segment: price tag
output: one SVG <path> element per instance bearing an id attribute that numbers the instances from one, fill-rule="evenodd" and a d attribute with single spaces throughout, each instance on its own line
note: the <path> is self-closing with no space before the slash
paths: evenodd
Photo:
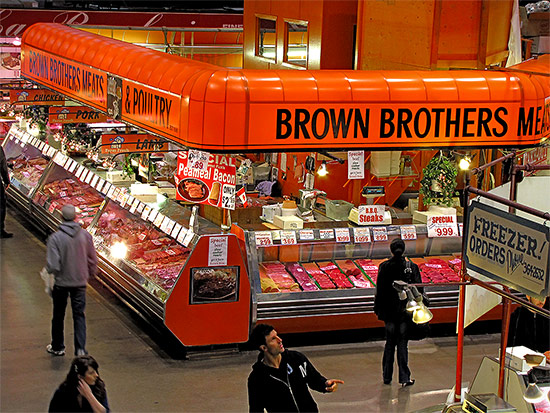
<path id="1" fill-rule="evenodd" d="M 47 154 L 47 156 L 52 157 L 56 154 L 57 150 L 55 148 L 51 147 L 49 147 Z"/>
<path id="2" fill-rule="evenodd" d="M 91 171 L 88 171 L 85 181 L 85 183 L 90 184 L 95 174 Z"/>
<path id="3" fill-rule="evenodd" d="M 105 180 L 105 184 L 102 190 L 102 193 L 106 195 L 107 195 L 113 186 L 112 184 L 106 181 Z"/>
<path id="4" fill-rule="evenodd" d="M 385 206 L 383 205 L 360 205 L 358 208 L 358 223 L 361 225 L 377 224 L 381 224 L 384 220 L 384 216 Z"/>
<path id="5" fill-rule="evenodd" d="M 115 192 L 116 192 L 118 188 L 117 188 L 113 185 L 111 185 L 106 195 L 107 195 L 107 197 L 114 200 L 115 199 Z"/>
<path id="6" fill-rule="evenodd" d="M 136 214 L 142 214 L 144 209 L 145 209 L 146 205 L 140 201 L 138 199 L 138 204 L 136 210 Z M 143 219 L 143 216 L 142 217 Z"/>
<path id="7" fill-rule="evenodd" d="M 271 231 L 259 231 L 255 233 L 256 246 L 259 247 L 273 246 L 273 241 Z"/>
<path id="8" fill-rule="evenodd" d="M 334 239 L 334 233 L 333 229 L 321 229 L 319 230 L 320 238 L 321 240 L 332 239 Z"/>
<path id="9" fill-rule="evenodd" d="M 382 241 L 388 241 L 387 227 L 373 227 L 372 230 L 373 235 L 373 239 L 375 242 Z"/>
<path id="10" fill-rule="evenodd" d="M 165 252 L 169 255 L 173 256 L 176 255 L 176 251 L 175 253 L 172 249 L 167 249 Z"/>
<path id="11" fill-rule="evenodd" d="M 162 244 L 161 242 L 156 239 L 152 239 L 151 242 L 153 244 L 157 246 L 161 246 Z"/>
<path id="12" fill-rule="evenodd" d="M 155 219 L 157 218 L 158 212 L 157 210 L 153 209 L 152 208 L 147 218 L 147 220 L 151 222 L 152 223 L 154 223 Z"/>
<path id="13" fill-rule="evenodd" d="M 223 186 L 222 195 L 222 202 L 221 206 L 226 209 L 235 210 L 235 186 L 233 185 L 224 184 Z"/>
<path id="14" fill-rule="evenodd" d="M 281 231 L 280 237 L 281 241 L 281 245 L 292 245 L 297 244 L 297 240 L 295 231 Z"/>
<path id="15" fill-rule="evenodd" d="M 400 227 L 401 239 L 406 240 L 415 240 L 417 239 L 416 226 L 414 225 L 405 225 Z"/>
<path id="16" fill-rule="evenodd" d="M 428 216 L 427 221 L 428 233 L 428 237 L 457 237 L 459 236 L 457 223 L 456 219 L 456 215 L 436 215 L 432 216 Z"/>
<path id="17" fill-rule="evenodd" d="M 208 152 L 198 150 L 190 149 L 188 152 L 187 167 L 190 168 L 199 170 L 203 171 L 207 171 L 208 167 L 208 163 L 210 155 Z"/>
<path id="18" fill-rule="evenodd" d="M 147 237 L 147 233 L 145 232 L 143 232 L 139 234 L 138 237 L 139 240 L 142 241 Z"/>
<path id="19" fill-rule="evenodd" d="M 140 202 L 138 199 L 134 198 L 133 198 L 130 209 L 129 210 L 130 213 L 133 214 L 135 213 L 138 206 Z"/>
<path id="20" fill-rule="evenodd" d="M 145 205 L 142 212 L 141 217 L 143 220 L 147 220 L 148 217 L 151 211 L 151 207 L 150 207 L 147 205 Z"/>
<path id="21" fill-rule="evenodd" d="M 54 157 L 53 159 L 54 163 L 55 163 L 61 166 L 62 162 L 63 154 L 61 152 L 57 152 Z"/>
<path id="22" fill-rule="evenodd" d="M 43 154 L 45 154 L 44 148 L 45 146 L 45 142 L 41 141 L 38 146 L 39 150 L 42 151 Z"/>
<path id="23" fill-rule="evenodd" d="M 60 191 L 59 194 L 61 198 L 63 198 L 67 197 L 67 195 L 66 191 Z"/>
<path id="24" fill-rule="evenodd" d="M 299 233 L 300 240 L 314 240 L 314 234 L 313 230 L 309 229 L 304 229 L 306 230 L 300 230 Z"/>
<path id="25" fill-rule="evenodd" d="M 51 203 L 48 209 L 49 212 L 52 213 L 57 209 L 58 205 L 55 201 Z"/>
<path id="26" fill-rule="evenodd" d="M 187 228 L 183 228 L 182 226 L 182 228 L 178 234 L 177 235 L 177 241 L 181 244 L 183 244 L 185 238 L 188 232 Z"/>
<path id="27" fill-rule="evenodd" d="M 71 159 L 68 167 L 68 171 L 71 173 L 73 173 L 78 165 L 78 162 L 75 161 Z"/>
<path id="28" fill-rule="evenodd" d="M 86 170 L 84 166 L 80 165 L 79 165 L 76 173 L 75 176 L 79 179 L 81 178 L 83 174 Z"/>
<path id="29" fill-rule="evenodd" d="M 95 174 L 94 175 L 91 181 L 90 185 L 95 188 L 99 179 L 99 176 Z"/>
<path id="30" fill-rule="evenodd" d="M 104 194 L 103 187 L 106 181 L 101 178 L 99 178 L 97 183 L 96 184 L 96 190 Z"/>
<path id="31" fill-rule="evenodd" d="M 334 229 L 336 240 L 336 242 L 347 243 L 351 242 L 350 241 L 350 233 L 349 228 L 336 228 Z"/>
<path id="32" fill-rule="evenodd" d="M 128 203 L 128 199 L 129 201 L 130 196 L 127 192 L 123 192 L 122 195 L 121 203 L 121 207 L 123 207 L 124 208 Z"/>
<path id="33" fill-rule="evenodd" d="M 163 214 L 159 213 L 158 212 L 154 220 L 155 221 L 152 221 L 155 226 L 159 228 L 161 228 L 161 224 L 162 224 L 165 217 Z"/>
<path id="34" fill-rule="evenodd" d="M 174 225 L 171 231 L 170 235 L 174 238 L 176 238 L 181 230 L 182 228 L 183 227 L 179 224 L 175 222 L 174 221 Z"/>
<path id="35" fill-rule="evenodd" d="M 115 192 L 116 200 L 122 206 L 123 206 L 122 203 L 123 203 L 125 194 L 127 194 L 127 192 L 126 188 L 116 188 L 119 190 Z"/>
<path id="36" fill-rule="evenodd" d="M 31 137 L 29 141 L 29 142 L 31 145 L 36 147 L 37 139 L 35 137 Z"/>
<path id="37" fill-rule="evenodd" d="M 189 230 L 186 235 L 183 241 L 183 245 L 186 247 L 188 247 L 191 243 L 192 242 L 194 237 L 194 233 L 190 230 Z"/>
<path id="38" fill-rule="evenodd" d="M 463 223 L 458 223 L 459 236 L 462 237 L 463 235 Z"/>
<path id="39" fill-rule="evenodd" d="M 354 231 L 354 242 L 357 243 L 366 243 L 371 242 L 371 239 L 370 232 L 369 228 L 355 228 Z"/>

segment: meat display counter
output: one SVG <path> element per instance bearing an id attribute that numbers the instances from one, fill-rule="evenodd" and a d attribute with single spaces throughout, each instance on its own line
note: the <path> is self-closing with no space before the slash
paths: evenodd
<path id="1" fill-rule="evenodd" d="M 232 230 L 239 238 L 247 253 L 247 265 L 252 288 L 252 322 L 269 322 L 284 332 L 298 332 L 354 329 L 383 326 L 373 313 L 374 297 L 378 265 L 391 255 L 389 246 L 394 237 L 413 238 L 405 240 L 406 248 L 405 255 L 419 265 L 423 282 L 435 284 L 424 289 L 430 299 L 435 322 L 456 322 L 456 309 L 458 301 L 458 287 L 449 283 L 459 281 L 461 237 L 429 238 L 426 224 L 405 223 L 395 225 L 372 227 L 352 227 L 346 222 L 305 223 L 303 230 L 281 230 L 269 229 L 265 226 L 241 226 L 234 224 Z"/>

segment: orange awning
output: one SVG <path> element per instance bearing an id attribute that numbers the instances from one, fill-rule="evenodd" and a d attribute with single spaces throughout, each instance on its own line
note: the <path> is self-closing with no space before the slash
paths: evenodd
<path id="1" fill-rule="evenodd" d="M 25 31 L 22 47 L 22 75 L 30 79 L 116 117 L 118 111 L 120 119 L 190 147 L 211 151 L 235 152 L 267 150 L 376 149 L 439 147 L 528 146 L 537 144 L 549 136 L 550 86 L 550 57 L 546 55 L 514 67 L 520 71 L 367 71 L 231 70 L 159 52 L 53 23 L 37 23 Z"/>

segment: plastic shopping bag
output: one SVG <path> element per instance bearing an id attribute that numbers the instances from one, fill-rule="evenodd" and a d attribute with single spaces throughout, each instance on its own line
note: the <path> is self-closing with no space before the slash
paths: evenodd
<path id="1" fill-rule="evenodd" d="M 50 296 L 52 296 L 52 292 L 55 281 L 54 274 L 48 272 L 44 266 L 40 272 L 40 275 L 45 285 L 45 292 Z"/>

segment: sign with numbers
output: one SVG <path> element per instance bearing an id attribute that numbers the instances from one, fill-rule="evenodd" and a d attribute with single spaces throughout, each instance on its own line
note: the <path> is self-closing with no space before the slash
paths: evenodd
<path id="1" fill-rule="evenodd" d="M 371 242 L 370 232 L 369 228 L 355 228 L 354 231 L 354 242 L 357 243 L 364 243 Z"/>
<path id="2" fill-rule="evenodd" d="M 375 242 L 382 241 L 387 241 L 388 239 L 387 228 L 385 227 L 373 227 L 372 230 L 373 235 L 373 239 Z"/>
<path id="3" fill-rule="evenodd" d="M 221 206 L 226 209 L 235 210 L 235 185 L 231 185 L 225 184 L 223 185 L 222 198 L 222 204 Z"/>
<path id="4" fill-rule="evenodd" d="M 255 232 L 255 237 L 256 245 L 257 247 L 261 247 L 272 246 L 273 244 L 273 240 L 272 236 L 271 231 L 257 231 L 259 232 Z"/>
<path id="5" fill-rule="evenodd" d="M 400 226 L 400 229 L 401 239 L 406 240 L 413 240 L 417 239 L 416 226 L 414 225 L 402 225 L 404 226 Z"/>
<path id="6" fill-rule="evenodd" d="M 427 217 L 428 237 L 459 237 L 457 224 L 456 215 L 432 215 Z"/>
<path id="7" fill-rule="evenodd" d="M 300 230 L 299 232 L 300 240 L 314 240 L 314 234 L 313 230 L 309 229 L 304 229 L 306 230 Z"/>
<path id="8" fill-rule="evenodd" d="M 332 229 L 320 229 L 319 232 L 320 238 L 321 240 L 334 239 L 334 230 Z"/>
<path id="9" fill-rule="evenodd" d="M 282 246 L 283 245 L 292 245 L 297 244 L 297 240 L 295 231 L 281 231 L 280 236 Z"/>
<path id="10" fill-rule="evenodd" d="M 350 237 L 350 233 L 349 228 L 336 228 L 334 229 L 336 240 L 336 242 L 345 243 L 349 243 L 351 239 Z"/>
<path id="11" fill-rule="evenodd" d="M 190 149 L 188 152 L 187 167 L 190 168 L 202 171 L 208 171 L 208 166 L 210 155 L 208 152 L 200 151 L 201 150 Z"/>

